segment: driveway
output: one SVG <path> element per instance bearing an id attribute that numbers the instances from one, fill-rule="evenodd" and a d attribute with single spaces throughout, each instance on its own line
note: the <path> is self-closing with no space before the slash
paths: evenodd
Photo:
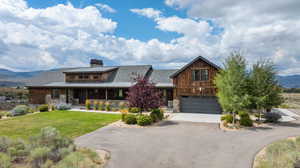
<path id="1" fill-rule="evenodd" d="M 237 131 L 223 131 L 219 129 L 217 124 L 170 121 L 162 122 L 160 125 L 146 128 L 118 128 L 110 126 L 103 128 L 89 134 L 80 137 L 75 140 L 75 144 L 94 149 L 105 149 L 111 151 L 111 159 L 108 163 L 107 167 L 112 168 L 168 168 L 182 168 L 186 167 L 191 168 L 250 168 L 254 157 L 257 152 L 266 145 L 274 141 L 292 136 L 296 136 L 300 135 L 300 122 L 297 120 L 292 122 L 280 124 L 258 129 L 248 129 Z"/>
<path id="2" fill-rule="evenodd" d="M 173 113 L 171 118 L 169 119 L 172 121 L 187 121 L 192 122 L 209 123 L 220 123 L 221 114 L 210 114 L 192 113 Z"/>

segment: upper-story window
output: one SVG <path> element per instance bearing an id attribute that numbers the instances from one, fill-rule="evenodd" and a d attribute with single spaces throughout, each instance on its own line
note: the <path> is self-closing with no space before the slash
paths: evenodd
<path id="1" fill-rule="evenodd" d="M 207 81 L 209 78 L 209 73 L 208 69 L 199 69 L 197 70 L 193 70 L 192 73 L 192 77 L 193 81 Z"/>

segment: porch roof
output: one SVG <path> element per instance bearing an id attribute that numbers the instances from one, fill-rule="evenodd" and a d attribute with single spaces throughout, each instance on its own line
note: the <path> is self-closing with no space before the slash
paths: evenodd
<path id="1" fill-rule="evenodd" d="M 135 84 L 131 82 L 112 82 L 94 83 L 76 83 L 58 82 L 53 82 L 47 84 L 35 86 L 28 86 L 31 87 L 37 87 L 54 88 L 128 88 Z M 156 87 L 164 88 L 166 87 L 168 88 L 173 87 L 173 84 L 171 83 L 158 83 L 157 82 Z"/>

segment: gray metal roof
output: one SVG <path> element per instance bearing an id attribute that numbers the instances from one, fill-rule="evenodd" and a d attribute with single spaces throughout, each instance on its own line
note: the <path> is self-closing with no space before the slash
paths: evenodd
<path id="1" fill-rule="evenodd" d="M 39 87 L 56 88 L 128 88 L 134 85 L 136 83 L 130 82 L 112 82 L 94 83 L 76 83 L 58 82 L 54 82 L 50 83 L 42 85 L 33 85 L 29 87 Z M 171 83 L 157 83 L 156 86 L 159 87 L 173 87 L 173 84 Z"/>
<path id="2" fill-rule="evenodd" d="M 149 80 L 154 83 L 172 83 L 172 79 L 170 78 L 170 74 L 171 75 L 177 71 L 178 70 L 157 70 L 153 69 L 153 70 L 149 76 Z"/>
<path id="3" fill-rule="evenodd" d="M 199 60 L 201 60 L 205 62 L 215 68 L 219 70 L 221 69 L 219 66 L 213 63 L 207 59 L 201 56 L 196 57 L 194 60 L 193 60 L 177 71 L 170 76 L 172 78 L 173 78 L 179 74 L 187 68 L 192 64 Z"/>
<path id="4" fill-rule="evenodd" d="M 73 69 L 64 71 L 64 73 L 77 73 L 81 72 L 79 73 L 90 72 L 105 72 L 113 70 L 117 68 L 118 67 L 106 66 L 103 66 L 99 67 L 86 67 Z"/>
<path id="5" fill-rule="evenodd" d="M 113 72 L 110 77 L 109 76 L 108 82 L 133 82 L 133 78 L 138 76 L 138 75 L 142 76 L 146 76 L 146 75 L 150 70 L 153 67 L 150 65 L 135 65 L 131 66 L 119 66 L 117 70 L 118 71 Z"/>

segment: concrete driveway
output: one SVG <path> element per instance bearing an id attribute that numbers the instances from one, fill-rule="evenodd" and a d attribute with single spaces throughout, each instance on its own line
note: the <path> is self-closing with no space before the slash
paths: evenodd
<path id="1" fill-rule="evenodd" d="M 171 121 L 185 121 L 192 122 L 209 123 L 220 123 L 221 114 L 209 114 L 191 113 L 173 113 L 171 117 L 170 118 Z"/>
<path id="2" fill-rule="evenodd" d="M 166 121 L 157 126 L 145 128 L 118 128 L 110 126 L 103 128 L 89 134 L 80 137 L 75 140 L 75 144 L 94 149 L 105 149 L 111 152 L 111 159 L 108 163 L 107 167 L 112 168 L 183 168 L 250 168 L 254 157 L 257 152 L 266 145 L 274 141 L 292 136 L 300 136 L 300 122 L 297 120 L 292 122 L 279 124 L 258 129 L 248 129 L 237 131 L 223 131 L 219 129 L 217 124 L 200 123 L 173 121 Z"/>

